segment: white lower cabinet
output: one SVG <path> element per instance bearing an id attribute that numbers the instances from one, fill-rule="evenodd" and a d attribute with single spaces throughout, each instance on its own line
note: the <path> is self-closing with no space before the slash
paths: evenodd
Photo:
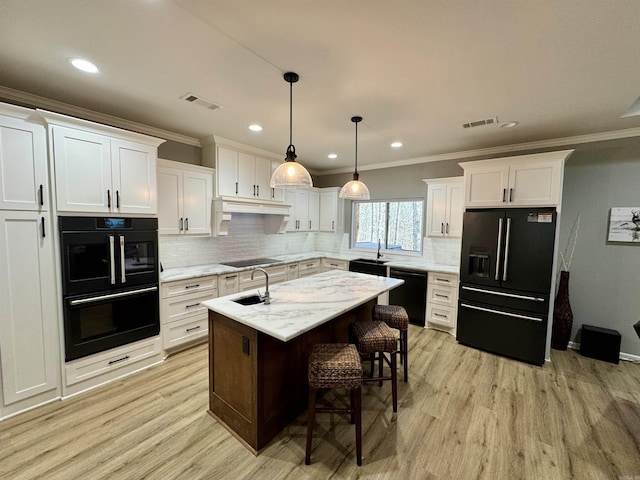
<path id="1" fill-rule="evenodd" d="M 322 258 L 321 263 L 321 271 L 323 272 L 333 270 L 339 270 L 348 271 L 349 265 L 349 261 L 345 260 L 329 258 Z"/>
<path id="2" fill-rule="evenodd" d="M 52 227 L 49 215 L 23 211 L 0 211 L 0 324 L 0 370 L 1 380 L 0 417 L 7 416 L 59 397 L 61 393 L 60 384 L 60 367 L 57 296 L 54 269 Z"/>
<path id="3" fill-rule="evenodd" d="M 298 262 L 298 274 L 299 278 L 312 275 L 321 272 L 321 259 L 316 259 L 309 260 L 303 261 Z"/>
<path id="4" fill-rule="evenodd" d="M 255 269 L 240 271 L 238 275 L 239 279 L 239 291 L 247 291 L 260 288 L 264 288 L 266 285 L 266 278 L 263 272 L 257 271 L 254 275 L 252 280 L 251 276 Z M 269 274 L 269 285 L 283 282 L 287 280 L 287 265 L 278 265 L 280 266 L 267 267 L 263 269 Z M 259 293 L 264 294 L 264 291 Z"/>
<path id="5" fill-rule="evenodd" d="M 163 360 L 162 343 L 160 335 L 146 339 L 73 361 L 65 363 L 66 383 L 65 395 L 69 396 L 146 368 Z"/>
<path id="6" fill-rule="evenodd" d="M 458 275 L 445 273 L 428 272 L 427 297 L 426 326 L 446 331 L 451 334 L 455 335 L 457 312 L 458 286 Z"/>
<path id="7" fill-rule="evenodd" d="M 299 278 L 298 271 L 299 265 L 296 261 L 295 263 L 291 263 L 286 265 L 287 271 L 287 280 L 293 280 Z"/>
<path id="8" fill-rule="evenodd" d="M 239 274 L 237 273 L 219 274 L 218 281 L 218 289 L 220 297 L 239 292 Z"/>
<path id="9" fill-rule="evenodd" d="M 168 351 L 183 347 L 198 340 L 206 340 L 208 329 L 208 311 L 206 307 L 202 306 L 201 302 L 218 297 L 218 278 L 215 274 L 208 276 L 170 282 L 166 282 L 161 285 L 161 304 L 160 308 L 161 328 L 164 350 Z"/>

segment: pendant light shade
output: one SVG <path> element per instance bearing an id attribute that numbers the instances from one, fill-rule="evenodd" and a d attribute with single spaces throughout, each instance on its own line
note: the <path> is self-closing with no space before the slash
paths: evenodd
<path id="1" fill-rule="evenodd" d="M 295 151 L 295 147 L 292 142 L 292 85 L 299 80 L 298 74 L 291 72 L 284 73 L 284 78 L 290 85 L 290 142 L 287 148 L 285 162 L 278 166 L 272 175 L 270 182 L 270 188 L 288 188 L 313 187 L 312 179 L 308 171 L 299 163 L 294 160 L 297 158 Z"/>
<path id="2" fill-rule="evenodd" d="M 353 179 L 345 184 L 342 188 L 339 194 L 340 198 L 355 200 L 370 200 L 370 194 L 368 188 L 363 182 L 359 181 L 359 175 L 357 171 L 357 125 L 363 118 L 359 116 L 355 116 L 350 119 L 356 125 L 355 148 L 355 165 Z"/>

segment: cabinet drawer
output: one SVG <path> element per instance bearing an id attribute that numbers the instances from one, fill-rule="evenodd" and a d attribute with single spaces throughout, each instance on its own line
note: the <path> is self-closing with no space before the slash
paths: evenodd
<path id="1" fill-rule="evenodd" d="M 254 271 L 253 269 L 239 272 L 239 282 L 240 290 L 244 291 L 248 289 L 262 287 L 267 283 L 263 272 L 258 271 L 254 276 L 252 281 L 251 276 Z M 265 268 L 269 276 L 270 284 L 286 281 L 287 277 L 287 270 L 286 265 L 282 265 L 278 266 Z"/>
<path id="2" fill-rule="evenodd" d="M 171 323 L 163 326 L 163 344 L 165 351 L 185 343 L 202 337 L 206 337 L 208 330 L 208 316 L 206 312 L 196 317 L 192 317 L 177 321 Z"/>
<path id="3" fill-rule="evenodd" d="M 347 271 L 350 263 L 346 260 L 340 260 L 328 258 L 322 258 L 322 266 L 327 270 L 334 270 L 334 269 Z"/>
<path id="4" fill-rule="evenodd" d="M 449 286 L 457 288 L 458 282 L 458 275 L 456 274 L 429 272 L 428 279 L 428 285 Z"/>
<path id="5" fill-rule="evenodd" d="M 208 290 L 217 290 L 217 278 L 216 274 L 211 276 L 207 276 L 184 280 L 163 283 L 161 287 L 161 294 L 162 298 L 174 297 L 175 296 L 189 294 L 196 292 L 202 292 Z M 212 293 L 211 297 L 216 295 Z"/>
<path id="6" fill-rule="evenodd" d="M 194 292 L 186 295 L 182 295 L 176 298 L 166 298 L 162 300 L 161 317 L 161 323 L 166 324 L 182 319 L 199 315 L 203 315 L 206 317 L 207 308 L 199 303 L 216 297 L 216 290 L 213 291 L 205 293 Z"/>
<path id="7" fill-rule="evenodd" d="M 427 324 L 434 324 L 443 326 L 451 328 L 455 327 L 456 321 L 456 308 L 437 305 L 431 304 L 427 304 L 427 316 L 426 320 Z"/>
<path id="8" fill-rule="evenodd" d="M 435 284 L 428 284 L 427 291 L 427 303 L 434 303 L 440 305 L 452 307 L 456 306 L 457 302 L 457 289 L 452 286 L 442 286 Z"/>
<path id="9" fill-rule="evenodd" d="M 320 259 L 313 259 L 299 262 L 298 273 L 299 277 L 301 277 L 315 274 L 320 272 Z"/>
<path id="10" fill-rule="evenodd" d="M 151 359 L 157 356 L 161 353 L 161 341 L 159 336 L 131 344 L 67 363 L 65 364 L 66 376 L 66 384 L 70 386 L 98 376 L 105 375 L 105 380 L 115 378 L 121 374 L 126 374 L 140 367 L 136 363 Z M 157 360 L 161 360 L 160 356 Z"/>
<path id="11" fill-rule="evenodd" d="M 287 280 L 291 280 L 299 278 L 298 277 L 298 270 L 299 268 L 298 263 L 294 263 L 286 265 L 287 271 Z"/>

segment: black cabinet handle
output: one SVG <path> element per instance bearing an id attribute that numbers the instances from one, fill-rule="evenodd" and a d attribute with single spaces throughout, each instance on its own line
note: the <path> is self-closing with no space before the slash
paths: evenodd
<path id="1" fill-rule="evenodd" d="M 109 189 L 107 191 L 107 195 L 108 207 L 110 210 L 111 206 L 111 193 Z"/>
<path id="2" fill-rule="evenodd" d="M 192 284 L 194 285 L 189 285 L 185 286 L 185 289 L 195 288 L 200 287 L 200 284 Z"/>
<path id="3" fill-rule="evenodd" d="M 119 209 L 120 207 L 120 203 L 119 190 L 116 190 L 116 208 Z"/>
<path id="4" fill-rule="evenodd" d="M 185 232 L 188 231 L 189 227 L 188 226 L 188 217 L 186 217 L 185 220 Z"/>
<path id="5" fill-rule="evenodd" d="M 179 230 L 182 231 L 183 229 L 183 220 L 182 216 L 179 220 Z"/>
<path id="6" fill-rule="evenodd" d="M 121 358 L 114 360 L 109 361 L 108 364 L 110 365 L 123 361 L 128 360 L 130 358 L 128 355 Z"/>
<path id="7" fill-rule="evenodd" d="M 41 224 L 42 234 L 42 238 L 44 238 L 46 237 L 45 228 L 45 221 L 44 217 L 41 217 Z"/>
<path id="8" fill-rule="evenodd" d="M 506 189 L 503 189 L 503 193 L 502 200 L 504 202 L 506 202 Z"/>
<path id="9" fill-rule="evenodd" d="M 312 222 L 310 219 L 309 224 L 309 229 L 310 231 L 312 226 Z"/>
<path id="10" fill-rule="evenodd" d="M 260 194 L 259 189 L 259 185 L 256 186 L 257 191 L 257 195 L 259 198 Z"/>
<path id="11" fill-rule="evenodd" d="M 188 332 L 200 329 L 202 327 L 200 326 L 196 326 L 194 327 L 188 328 L 187 327 L 186 332 Z"/>
<path id="12" fill-rule="evenodd" d="M 238 182 L 235 182 L 235 193 L 238 194 Z"/>
<path id="13" fill-rule="evenodd" d="M 39 187 L 39 196 L 40 202 L 39 200 L 40 206 L 42 206 L 44 205 L 44 196 L 43 191 L 43 187 L 42 183 Z"/>
<path id="14" fill-rule="evenodd" d="M 441 223 L 441 234 L 444 234 L 444 223 Z"/>
<path id="15" fill-rule="evenodd" d="M 508 189 L 510 190 L 509 197 L 509 202 L 510 202 L 514 201 L 512 199 L 513 188 Z"/>
<path id="16" fill-rule="evenodd" d="M 446 222 L 446 226 L 445 233 L 448 234 L 449 234 L 449 224 L 450 223 Z"/>
<path id="17" fill-rule="evenodd" d="M 190 304 L 185 306 L 186 309 L 191 308 L 196 307 L 200 305 L 199 301 L 198 303 Z"/>
<path id="18" fill-rule="evenodd" d="M 256 185 L 253 185 L 253 196 L 256 196 Z"/>

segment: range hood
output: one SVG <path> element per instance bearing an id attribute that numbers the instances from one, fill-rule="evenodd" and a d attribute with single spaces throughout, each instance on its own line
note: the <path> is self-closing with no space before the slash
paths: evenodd
<path id="1" fill-rule="evenodd" d="M 213 199 L 214 221 L 214 234 L 217 236 L 224 236 L 228 235 L 229 224 L 234 214 L 241 213 L 269 215 L 268 222 L 269 233 L 284 233 L 287 224 L 289 220 L 291 206 L 287 204 L 279 202 L 267 203 L 268 202 L 257 203 L 249 199 L 245 199 L 233 197 L 218 197 Z"/>

